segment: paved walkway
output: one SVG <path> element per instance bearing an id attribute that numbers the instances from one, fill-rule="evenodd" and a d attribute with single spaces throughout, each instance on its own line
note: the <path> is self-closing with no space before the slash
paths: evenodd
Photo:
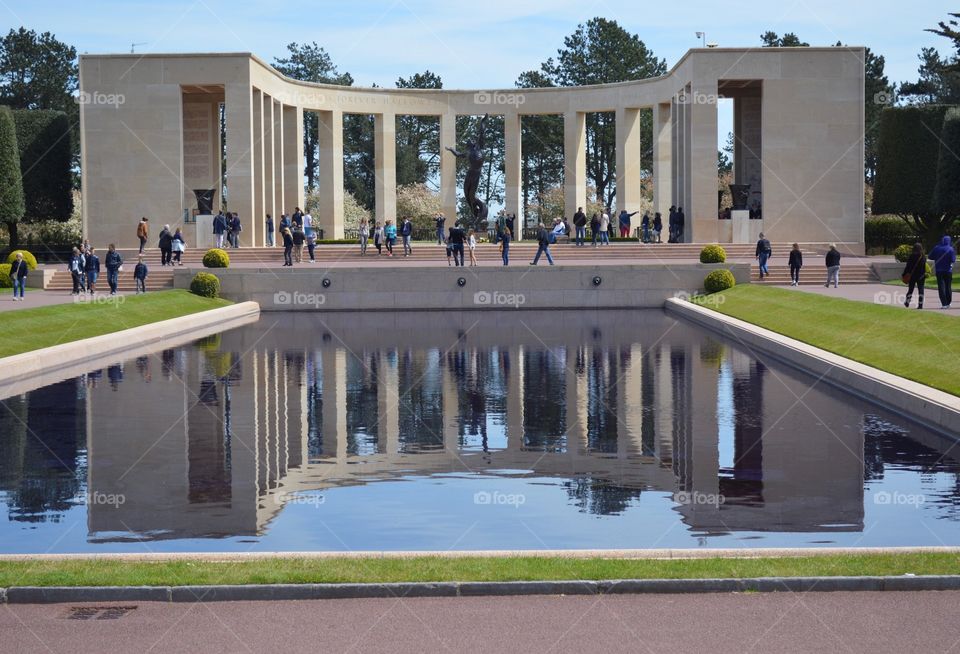
<path id="1" fill-rule="evenodd" d="M 819 295 L 844 298 L 852 300 L 902 307 L 906 297 L 907 288 L 903 286 L 876 283 L 864 284 L 850 284 L 846 285 L 842 284 L 837 288 L 831 287 L 827 288 L 820 285 L 810 285 L 795 287 L 785 285 L 780 287 Z M 937 289 L 925 288 L 924 310 L 930 310 L 947 315 L 960 316 L 960 297 L 958 291 L 954 292 L 955 301 L 950 310 L 941 310 Z M 916 291 L 911 299 L 911 309 L 916 310 L 917 302 Z"/>
<path id="2" fill-rule="evenodd" d="M 0 296 L 0 312 L 51 305 L 71 303 L 77 301 L 70 291 L 49 291 L 27 288 L 24 301 L 12 301 L 12 289 L 2 289 Z M 94 301 L 108 301 L 109 293 L 98 294 Z M 89 300 L 89 296 L 84 296 L 85 300 Z"/>
<path id="3" fill-rule="evenodd" d="M 1 650 L 26 653 L 35 652 L 259 652 L 310 651 L 337 652 L 668 652 L 871 652 L 944 652 L 960 647 L 960 592 L 813 593 L 580 596 L 333 600 L 296 602 L 239 602 L 178 604 L 148 603 L 111 605 L 137 607 L 116 619 L 97 619 L 103 610 L 87 619 L 70 619 L 72 605 L 6 605 L 0 612 Z"/>

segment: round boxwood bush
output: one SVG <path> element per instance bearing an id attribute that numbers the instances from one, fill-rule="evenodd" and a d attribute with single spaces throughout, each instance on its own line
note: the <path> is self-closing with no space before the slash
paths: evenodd
<path id="1" fill-rule="evenodd" d="M 22 253 L 24 261 L 26 262 L 30 271 L 35 270 L 37 266 L 37 261 L 34 255 L 28 251 L 24 250 L 16 250 L 11 252 L 7 258 L 7 263 L 12 264 L 16 257 L 17 252 Z"/>
<path id="2" fill-rule="evenodd" d="M 724 263 L 726 259 L 726 254 L 724 249 L 720 246 L 716 244 L 704 246 L 700 253 L 700 262 L 705 264 L 716 263 Z"/>
<path id="3" fill-rule="evenodd" d="M 704 287 L 707 293 L 714 293 L 729 289 L 736 285 L 736 282 L 732 271 L 725 269 L 711 271 L 704 279 Z"/>
<path id="4" fill-rule="evenodd" d="M 899 262 L 904 263 L 908 260 L 912 252 L 914 246 L 906 244 L 902 244 L 895 249 L 894 254 L 895 259 Z"/>
<path id="5" fill-rule="evenodd" d="M 213 274 L 202 272 L 198 272 L 193 278 L 190 285 L 190 291 L 197 295 L 210 298 L 218 298 L 220 290 L 220 280 Z"/>
<path id="6" fill-rule="evenodd" d="M 0 264 L 0 288 L 12 288 L 13 284 L 10 275 L 11 268 L 11 264 Z"/>
<path id="7" fill-rule="evenodd" d="M 205 253 L 202 260 L 203 266 L 207 268 L 228 268 L 230 261 L 228 253 L 222 249 L 212 248 Z"/>

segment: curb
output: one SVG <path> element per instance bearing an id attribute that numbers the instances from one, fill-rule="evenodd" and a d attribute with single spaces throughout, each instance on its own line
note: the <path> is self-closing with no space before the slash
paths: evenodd
<path id="1" fill-rule="evenodd" d="M 521 596 L 538 595 L 675 594 L 757 592 L 826 592 L 937 591 L 960 590 L 960 575 L 933 575 L 927 576 L 823 577 L 777 577 L 734 579 L 640 579 L 568 581 L 452 582 L 411 582 L 372 584 L 293 584 L 106 587 L 13 587 L 0 590 L 0 602 L 7 604 L 32 604 L 137 601 L 176 602 L 275 601 L 336 599 Z"/>

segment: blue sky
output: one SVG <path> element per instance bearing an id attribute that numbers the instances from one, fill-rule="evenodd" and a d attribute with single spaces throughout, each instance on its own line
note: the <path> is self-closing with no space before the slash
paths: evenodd
<path id="1" fill-rule="evenodd" d="M 142 52 L 251 51 L 268 61 L 284 54 L 286 43 L 315 41 L 328 50 L 340 70 L 352 73 L 358 85 L 393 85 L 395 79 L 428 69 L 440 74 L 447 88 L 484 88 L 511 87 L 520 72 L 536 67 L 559 48 L 577 24 L 597 15 L 612 18 L 642 39 L 655 54 L 673 65 L 688 48 L 699 46 L 695 31 L 706 31 L 708 40 L 723 46 L 757 46 L 762 31 L 794 32 L 813 45 L 832 45 L 839 40 L 852 45 L 866 45 L 886 57 L 888 75 L 894 82 L 915 78 L 919 48 L 931 45 L 946 53 L 946 40 L 922 31 L 947 17 L 947 3 L 844 0 L 790 0 L 777 4 L 759 1 L 724 2 L 697 0 L 668 3 L 569 0 L 488 0 L 470 3 L 438 0 L 352 1 L 347 2 L 186 0 L 160 2 L 121 1 L 0 0 L 0 28 L 23 26 L 52 33 L 86 53 L 129 52 L 131 42 Z"/>

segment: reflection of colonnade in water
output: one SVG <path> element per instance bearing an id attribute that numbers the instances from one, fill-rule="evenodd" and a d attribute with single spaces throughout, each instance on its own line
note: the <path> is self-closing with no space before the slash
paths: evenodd
<path id="1" fill-rule="evenodd" d="M 257 534 L 281 507 L 288 492 L 355 485 L 419 474 L 516 469 L 536 476 L 587 477 L 603 487 L 635 495 L 645 490 L 686 493 L 693 502 L 677 507 L 689 527 L 707 531 L 860 529 L 863 515 L 863 440 L 860 431 L 802 433 L 804 424 L 838 424 L 830 412 L 849 418 L 850 406 L 816 390 L 805 397 L 808 382 L 782 372 L 774 372 L 740 352 L 707 339 L 693 338 L 680 327 L 654 333 L 648 344 L 606 338 L 526 339 L 506 348 L 495 343 L 498 338 L 451 340 L 446 346 L 365 347 L 382 339 L 351 338 L 344 342 L 325 335 L 313 349 L 283 349 L 284 342 L 304 342 L 289 332 L 268 335 L 250 328 L 162 356 L 177 360 L 163 367 L 168 380 L 153 379 L 147 397 L 137 384 L 95 389 L 87 395 L 92 422 L 89 478 L 91 491 L 124 494 L 123 506 L 90 506 L 90 531 L 108 539 L 114 532 L 137 532 L 156 537 Z M 129 427 L 147 419 L 150 429 L 131 434 Z M 803 404 L 816 403 L 816 420 Z M 708 498 L 719 494 L 726 499 L 720 506 Z"/>

